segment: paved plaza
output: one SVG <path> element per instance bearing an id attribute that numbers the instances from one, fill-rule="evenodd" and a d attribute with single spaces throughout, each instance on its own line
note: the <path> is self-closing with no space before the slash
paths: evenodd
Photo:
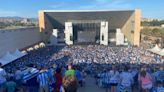
<path id="1" fill-rule="evenodd" d="M 99 88 L 95 83 L 95 82 L 94 78 L 90 77 L 87 77 L 86 79 L 86 83 L 85 87 L 80 87 L 78 90 L 78 92 L 105 92 L 105 89 Z"/>

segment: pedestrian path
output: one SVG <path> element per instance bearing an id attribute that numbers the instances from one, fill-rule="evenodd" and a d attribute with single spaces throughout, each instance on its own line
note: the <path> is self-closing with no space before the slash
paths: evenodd
<path id="1" fill-rule="evenodd" d="M 88 76 L 86 79 L 86 82 L 85 87 L 80 87 L 78 90 L 78 92 L 104 92 L 106 91 L 102 88 L 99 88 L 95 83 L 95 82 L 94 78 Z"/>
<path id="2" fill-rule="evenodd" d="M 94 78 L 93 78 L 89 76 L 86 78 L 86 82 L 85 87 L 80 87 L 78 88 L 78 92 L 106 92 L 104 88 L 101 88 L 96 85 L 95 82 Z M 133 92 L 139 92 L 137 87 L 134 87 L 134 88 Z"/>

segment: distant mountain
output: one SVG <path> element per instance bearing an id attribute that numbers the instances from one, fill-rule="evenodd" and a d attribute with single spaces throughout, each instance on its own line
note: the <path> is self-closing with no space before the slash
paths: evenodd
<path id="1" fill-rule="evenodd" d="M 0 17 L 2 20 L 2 18 L 5 19 L 14 19 L 18 20 L 25 19 L 25 17 L 13 16 L 8 16 L 4 17 Z M 33 20 L 37 20 L 37 18 L 27 18 Z"/>
<path id="2" fill-rule="evenodd" d="M 0 17 L 0 21 L 1 19 L 6 20 L 8 20 L 6 21 L 10 20 L 14 21 L 12 20 L 17 21 L 22 21 L 24 19 L 28 19 L 32 22 L 37 22 L 39 20 L 36 18 L 28 18 L 16 16 L 8 16 L 4 17 Z"/>
<path id="3" fill-rule="evenodd" d="M 0 17 L 2 19 L 17 19 L 15 20 L 24 19 L 22 17 L 14 16 L 9 16 L 5 17 Z"/>

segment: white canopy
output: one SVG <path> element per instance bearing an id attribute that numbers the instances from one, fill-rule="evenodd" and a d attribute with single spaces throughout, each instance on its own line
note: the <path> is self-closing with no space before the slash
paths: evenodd
<path id="1" fill-rule="evenodd" d="M 6 55 L 5 55 L 0 59 L 6 60 L 10 60 L 8 61 L 13 60 L 17 59 L 17 57 L 12 55 L 12 54 L 9 53 L 11 52 L 7 52 Z"/>
<path id="2" fill-rule="evenodd" d="M 158 47 L 158 46 L 157 44 L 154 48 L 150 49 L 147 49 L 151 52 L 152 52 L 161 56 L 164 56 L 164 48 L 162 49 Z"/>
<path id="3" fill-rule="evenodd" d="M 12 53 L 8 52 L 2 57 L 0 58 L 0 62 L 4 65 L 5 65 L 12 62 L 13 61 L 27 54 L 21 52 L 17 49 L 16 48 L 15 52 Z"/>
<path id="4" fill-rule="evenodd" d="M 8 52 L 7 51 L 6 55 L 4 55 L 1 59 L 1 63 L 4 65 L 9 63 L 15 60 L 16 59 L 18 58 L 15 56 L 14 56 Z M 3 61 L 3 62 L 2 63 L 2 61 Z"/>
<path id="5" fill-rule="evenodd" d="M 20 52 L 17 48 L 13 54 L 12 52 L 12 55 L 17 57 L 18 58 L 22 57 L 23 56 L 27 54 Z"/>
<path id="6" fill-rule="evenodd" d="M 150 49 L 147 49 L 150 51 L 154 53 L 159 54 L 157 53 L 161 51 L 161 50 L 158 46 L 157 44 L 154 48 Z"/>
<path id="7" fill-rule="evenodd" d="M 3 65 L 4 65 L 8 63 L 10 62 L 8 61 L 6 61 L 2 59 L 0 59 L 0 63 Z"/>
<path id="8" fill-rule="evenodd" d="M 158 53 L 159 55 L 164 56 L 164 48 L 159 52 Z"/>

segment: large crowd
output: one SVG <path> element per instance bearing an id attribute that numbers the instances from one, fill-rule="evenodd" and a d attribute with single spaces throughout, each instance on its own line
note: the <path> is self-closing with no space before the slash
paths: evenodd
<path id="1" fill-rule="evenodd" d="M 164 59 L 157 55 L 145 50 L 142 48 L 130 46 L 126 47 L 113 47 L 98 45 L 74 45 L 61 47 L 55 46 L 50 46 L 29 52 L 27 55 L 7 65 L 3 66 L 0 63 L 0 92 L 59 92 L 76 92 L 79 87 L 85 86 L 85 78 L 88 76 L 95 78 L 95 83 L 99 87 L 106 89 L 106 92 L 164 92 L 164 73 L 163 69 L 164 65 L 163 66 Z"/>

